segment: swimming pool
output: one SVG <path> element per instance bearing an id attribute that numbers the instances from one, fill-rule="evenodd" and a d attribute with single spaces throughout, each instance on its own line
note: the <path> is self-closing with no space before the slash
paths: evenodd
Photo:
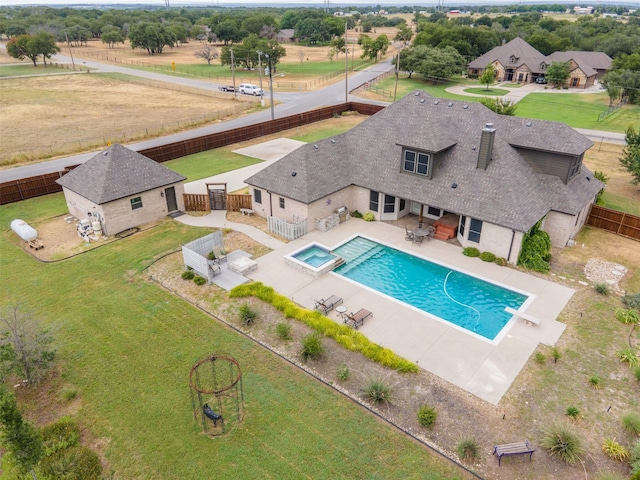
<path id="1" fill-rule="evenodd" d="M 508 306 L 517 310 L 529 297 L 525 294 L 513 291 L 503 287 L 384 245 L 359 235 L 331 251 L 344 259 L 345 263 L 333 271 L 338 274 L 467 330 L 490 340 L 494 339 L 513 316 L 503 310 Z"/>

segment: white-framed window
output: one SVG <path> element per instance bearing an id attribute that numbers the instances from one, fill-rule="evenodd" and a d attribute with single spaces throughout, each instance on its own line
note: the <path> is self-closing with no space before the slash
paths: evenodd
<path id="1" fill-rule="evenodd" d="M 138 209 L 143 207 L 143 205 L 141 197 L 135 197 L 130 200 L 132 210 Z"/>
<path id="2" fill-rule="evenodd" d="M 384 213 L 393 213 L 395 210 L 395 196 L 385 195 L 384 198 Z"/>
<path id="3" fill-rule="evenodd" d="M 404 150 L 403 161 L 403 171 L 428 176 L 430 161 L 430 155 L 426 153 L 409 150 Z"/>
<path id="4" fill-rule="evenodd" d="M 261 190 L 257 189 L 254 189 L 254 202 L 260 204 L 262 203 L 261 192 L 262 194 Z"/>

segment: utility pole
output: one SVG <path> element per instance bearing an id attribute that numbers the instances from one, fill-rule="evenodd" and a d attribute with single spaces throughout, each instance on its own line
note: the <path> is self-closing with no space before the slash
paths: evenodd
<path id="1" fill-rule="evenodd" d="M 234 94 L 234 98 L 238 99 L 237 98 L 237 93 L 235 79 L 234 59 L 233 49 L 231 47 L 230 50 L 231 62 L 232 78 Z"/>
<path id="2" fill-rule="evenodd" d="M 261 94 L 260 92 L 261 100 L 261 106 L 264 106 L 263 89 L 262 77 L 261 56 L 263 53 L 260 49 L 255 52 L 258 54 L 259 64 L 259 76 L 260 88 Z"/>
<path id="3" fill-rule="evenodd" d="M 273 93 L 272 72 L 272 64 L 271 57 L 269 54 L 265 54 L 265 58 L 266 57 L 268 61 L 269 77 L 270 99 L 271 116 L 271 120 L 274 120 L 274 102 Z"/>
<path id="4" fill-rule="evenodd" d="M 345 34 L 344 38 L 345 42 L 345 103 L 348 103 L 348 61 L 347 40 L 347 32 L 348 22 L 345 22 Z"/>
<path id="5" fill-rule="evenodd" d="M 396 100 L 397 89 L 398 83 L 399 73 L 400 55 L 402 44 L 399 44 L 398 49 L 397 59 L 395 72 L 396 78 L 395 82 L 394 95 L 394 103 Z"/>
<path id="6" fill-rule="evenodd" d="M 65 33 L 65 38 L 68 45 L 69 50 L 71 59 L 72 61 L 73 70 L 75 71 L 75 65 L 73 56 L 67 33 L 66 31 Z M 46 64 L 45 65 L 46 67 Z"/>

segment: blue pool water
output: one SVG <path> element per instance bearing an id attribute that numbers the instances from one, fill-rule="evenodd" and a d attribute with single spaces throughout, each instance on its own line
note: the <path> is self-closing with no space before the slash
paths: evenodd
<path id="1" fill-rule="evenodd" d="M 323 249 L 319 247 L 314 245 L 294 255 L 293 257 L 300 261 L 317 268 L 332 260 L 336 258 L 336 256 Z"/>
<path id="2" fill-rule="evenodd" d="M 445 320 L 491 340 L 495 338 L 512 316 L 503 310 L 508 306 L 517 310 L 526 300 L 527 296 L 403 252 L 362 237 L 356 237 L 332 251 L 344 259 L 346 263 L 335 269 L 336 273 Z"/>

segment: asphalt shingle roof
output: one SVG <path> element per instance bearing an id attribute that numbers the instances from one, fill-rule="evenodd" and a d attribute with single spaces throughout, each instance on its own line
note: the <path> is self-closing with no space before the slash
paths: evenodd
<path id="1" fill-rule="evenodd" d="M 422 91 L 405 97 L 344 134 L 303 146 L 246 180 L 248 184 L 308 204 L 349 186 L 354 185 L 411 200 L 520 231 L 526 231 L 551 210 L 576 214 L 604 185 L 593 177 L 590 181 L 583 179 L 592 174 L 585 169 L 566 185 L 559 178 L 538 174 L 518 152 L 518 148 L 560 152 L 572 156 L 579 156 L 593 144 L 587 139 L 565 124 L 498 115 L 480 104 L 435 99 Z M 443 150 L 442 159 L 432 178 L 401 172 L 402 145 L 419 147 L 428 146 L 435 151 Z M 481 134 L 486 123 L 493 123 L 496 130 L 492 159 L 486 170 L 476 168 Z"/>
<path id="2" fill-rule="evenodd" d="M 545 56 L 530 45 L 520 37 L 516 37 L 504 45 L 498 46 L 469 63 L 467 67 L 478 69 L 483 69 L 489 64 L 497 60 L 504 66 L 510 66 L 516 68 L 526 64 L 530 70 L 536 73 L 540 71 L 540 64 L 545 62 Z M 512 55 L 516 57 L 515 63 L 510 62 Z"/>
<path id="3" fill-rule="evenodd" d="M 112 201 L 185 180 L 184 176 L 177 173 L 138 153 L 119 144 L 114 144 L 93 157 L 56 181 L 60 185 L 78 194 L 99 205 Z"/>

